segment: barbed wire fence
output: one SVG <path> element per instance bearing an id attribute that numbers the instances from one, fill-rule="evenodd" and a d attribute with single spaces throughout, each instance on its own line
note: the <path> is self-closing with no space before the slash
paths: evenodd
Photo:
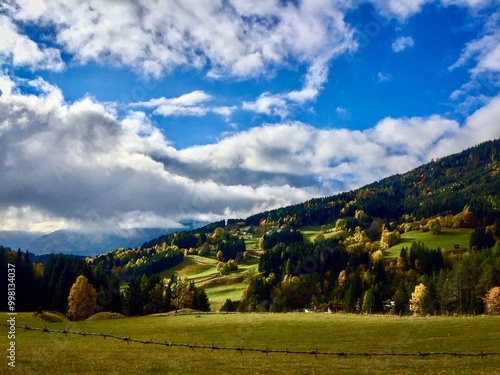
<path id="1" fill-rule="evenodd" d="M 16 327 L 25 331 L 35 331 L 49 334 L 53 333 L 65 335 L 76 335 L 84 337 L 102 337 L 104 340 L 108 338 L 118 340 L 128 344 L 134 343 L 167 347 L 178 347 L 187 348 L 192 350 L 197 349 L 216 351 L 230 351 L 239 352 L 242 356 L 244 352 L 252 352 L 261 353 L 267 355 L 275 353 L 289 355 L 307 355 L 314 356 L 317 360 L 319 356 L 345 357 L 390 357 L 394 356 L 405 357 L 419 357 L 424 358 L 432 356 L 448 356 L 460 358 L 463 357 L 479 357 L 483 358 L 495 356 L 500 356 L 500 352 L 482 352 L 477 353 L 469 352 L 421 352 L 396 352 L 392 351 L 388 352 L 361 352 L 325 351 L 316 349 L 308 350 L 289 350 L 287 346 L 285 349 L 271 349 L 267 346 L 263 348 L 219 346 L 213 343 L 210 345 L 204 345 L 181 343 L 177 343 L 170 341 L 143 340 L 129 337 L 103 333 L 72 331 L 68 329 L 63 330 L 33 327 L 25 325 L 16 325 Z M 9 326 L 9 324 L 4 323 L 0 323 L 0 326 Z"/>

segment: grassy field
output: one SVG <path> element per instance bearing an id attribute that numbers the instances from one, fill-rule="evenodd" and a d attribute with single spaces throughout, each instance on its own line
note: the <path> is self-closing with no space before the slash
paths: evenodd
<path id="1" fill-rule="evenodd" d="M 394 258 L 398 256 L 402 247 L 409 248 L 414 241 L 420 241 L 426 244 L 426 246 L 432 249 L 436 249 L 439 247 L 445 250 L 453 250 L 455 244 L 459 244 L 461 248 L 468 248 L 470 236 L 473 230 L 464 228 L 456 229 L 442 228 L 442 232 L 436 236 L 430 232 L 414 231 L 403 234 L 399 243 L 384 251 L 384 256 L 387 258 Z"/>
<path id="2" fill-rule="evenodd" d="M 245 235 L 243 237 L 245 244 L 246 250 L 258 250 L 259 248 L 259 243 L 260 237 L 252 235 Z"/>
<path id="3" fill-rule="evenodd" d="M 499 350 L 500 336 L 500 317 L 429 317 L 425 318 L 384 316 L 364 316 L 333 314 L 221 314 L 128 318 L 115 320 L 56 323 L 40 322 L 27 312 L 17 315 L 17 324 L 43 328 L 103 333 L 144 340 L 235 347 L 281 349 L 310 351 L 315 349 L 334 352 L 392 352 L 396 353 L 441 352 L 490 352 Z M 6 356 L 0 366 L 3 373 L 24 374 L 266 374 L 497 374 L 500 367 L 500 357 L 456 357 L 452 356 L 412 357 L 340 357 L 305 355 L 265 354 L 258 352 L 217 351 L 128 343 L 110 338 L 67 335 L 29 331 L 18 328 L 16 335 L 16 369 L 8 369 Z M 0 337 L 4 337 L 3 347 L 7 347 L 7 327 L 1 326 Z"/>
<path id="4" fill-rule="evenodd" d="M 301 231 L 305 237 L 309 242 L 314 242 L 316 238 L 319 234 L 323 234 L 324 238 L 343 237 L 341 236 L 347 232 L 343 231 L 332 231 L 324 233 L 320 230 L 321 226 L 304 226 L 300 228 Z"/>
<path id="5" fill-rule="evenodd" d="M 239 300 L 243 291 L 247 285 L 245 279 L 252 274 L 257 272 L 259 259 L 255 257 L 249 259 L 239 264 L 239 270 L 228 275 L 221 276 L 216 268 L 218 262 L 216 259 L 194 255 L 190 255 L 185 257 L 182 263 L 165 271 L 160 274 L 161 279 L 165 277 L 170 278 L 174 272 L 179 276 L 187 276 L 189 280 L 193 280 L 197 286 L 204 287 L 210 301 L 212 310 L 218 311 L 229 297 L 232 301 Z"/>

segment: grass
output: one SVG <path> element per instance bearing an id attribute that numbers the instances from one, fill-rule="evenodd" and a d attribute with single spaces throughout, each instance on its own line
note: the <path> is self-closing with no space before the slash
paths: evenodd
<path id="1" fill-rule="evenodd" d="M 41 322 L 28 313 L 18 313 L 17 324 L 43 328 L 103 333 L 145 340 L 195 344 L 266 349 L 313 350 L 355 352 L 413 353 L 433 351 L 438 352 L 498 352 L 500 317 L 429 317 L 425 318 L 328 314 L 210 314 L 131 318 L 112 320 L 57 323 Z M 475 358 L 446 356 L 418 357 L 354 357 L 342 358 L 326 356 L 271 354 L 267 356 L 260 352 L 217 351 L 149 345 L 121 342 L 115 339 L 90 336 L 78 336 L 28 331 L 18 328 L 16 335 L 16 368 L 8 372 L 15 374 L 210 374 L 330 374 L 497 374 L 500 367 L 500 357 Z M 0 337 L 7 337 L 7 327 L 1 326 Z M 3 359 L 2 370 L 7 367 L 7 359 Z"/>
<path id="2" fill-rule="evenodd" d="M 246 250 L 258 250 L 259 248 L 259 242 L 260 238 L 258 236 L 252 235 L 245 235 L 243 237 L 245 244 Z"/>
<path id="3" fill-rule="evenodd" d="M 40 313 L 35 313 L 34 316 L 39 320 L 46 322 L 52 323 L 61 322 L 65 322 L 69 321 L 68 317 L 61 313 L 56 311 L 44 311 Z"/>
<path id="4" fill-rule="evenodd" d="M 210 280 L 203 284 L 201 284 L 205 289 L 210 301 L 212 310 L 218 311 L 229 297 L 233 301 L 239 300 L 243 291 L 247 285 L 246 278 L 255 273 L 257 273 L 259 260 L 258 258 L 251 258 L 240 264 L 238 271 L 229 275 Z"/>
<path id="5" fill-rule="evenodd" d="M 468 248 L 470 236 L 473 230 L 465 228 L 456 229 L 442 228 L 442 232 L 436 236 L 431 232 L 413 231 L 402 234 L 401 239 L 399 243 L 384 251 L 384 256 L 387 258 L 394 258 L 398 256 L 402 247 L 409 248 L 414 241 L 420 241 L 426 244 L 427 247 L 434 249 L 440 248 L 448 251 L 453 250 L 455 244 L 459 244 L 461 248 Z"/>
<path id="6" fill-rule="evenodd" d="M 240 300 L 241 295 L 247 286 L 247 283 L 241 282 L 227 285 L 224 285 L 208 288 L 206 290 L 207 295 L 209 299 L 212 310 L 217 311 L 223 306 L 225 302 L 228 298 L 234 301 Z"/>
<path id="7" fill-rule="evenodd" d="M 216 259 L 195 255 L 189 255 L 185 256 L 183 261 L 177 265 L 162 272 L 158 275 L 162 278 L 169 278 L 175 273 L 179 276 L 187 275 L 189 279 L 197 278 L 201 277 L 205 277 L 217 272 L 216 270 L 216 266 L 218 262 Z"/>
<path id="8" fill-rule="evenodd" d="M 120 319 L 126 317 L 121 314 L 110 312 L 99 312 L 101 313 L 97 313 L 88 318 L 87 321 L 101 320 Z"/>
<path id="9" fill-rule="evenodd" d="M 194 255 L 190 255 L 185 257 L 182 263 L 165 271 L 160 274 L 161 279 L 165 277 L 170 278 L 174 272 L 180 276 L 186 275 L 189 280 L 193 280 L 197 286 L 205 288 L 207 294 L 213 310 L 218 311 L 229 297 L 232 300 L 239 300 L 243 291 L 247 285 L 245 281 L 247 277 L 257 272 L 259 260 L 257 257 L 252 257 L 239 264 L 239 270 L 225 276 L 221 276 L 216 268 L 218 262 L 216 259 Z"/>

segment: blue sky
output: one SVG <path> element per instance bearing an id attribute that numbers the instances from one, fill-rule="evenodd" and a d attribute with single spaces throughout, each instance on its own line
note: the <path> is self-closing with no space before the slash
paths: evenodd
<path id="1" fill-rule="evenodd" d="M 500 27 L 499 3 L 495 0 L 258 1 L 75 1 L 32 1 L 10 0 L 0 5 L 0 175 L 6 183 L 0 189 L 0 229 L 42 231 L 66 228 L 86 230 L 114 230 L 135 227 L 175 227 L 187 219 L 208 220 L 246 216 L 255 212 L 355 188 L 395 173 L 402 173 L 428 161 L 500 136 Z"/>

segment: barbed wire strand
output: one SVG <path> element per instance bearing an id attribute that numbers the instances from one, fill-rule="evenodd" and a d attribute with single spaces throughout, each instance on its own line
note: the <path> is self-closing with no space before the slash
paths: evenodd
<path id="1" fill-rule="evenodd" d="M 142 340 L 125 336 L 120 336 L 102 333 L 71 331 L 68 328 L 63 330 L 33 327 L 25 325 L 15 325 L 15 327 L 25 331 L 38 331 L 44 333 L 54 333 L 66 335 L 77 335 L 85 337 L 90 337 L 94 336 L 119 340 L 128 344 L 133 343 L 171 347 L 182 347 L 192 349 L 210 349 L 212 352 L 216 350 L 240 352 L 241 356 L 245 352 L 259 352 L 268 355 L 274 353 L 289 355 L 310 355 L 315 356 L 316 360 L 320 356 L 351 357 L 388 357 L 392 356 L 413 357 L 418 357 L 425 358 L 431 356 L 473 357 L 480 357 L 482 358 L 494 356 L 500 356 L 500 352 L 482 352 L 477 353 L 445 352 L 412 352 L 404 353 L 391 351 L 389 352 L 367 352 L 321 351 L 317 349 L 307 350 L 289 350 L 287 346 L 285 349 L 270 349 L 266 345 L 265 349 L 259 348 L 243 347 L 231 347 L 217 346 L 213 343 L 210 345 L 204 345 L 181 343 L 177 343 L 169 341 Z M 6 326 L 10 327 L 12 325 L 5 323 L 0 323 L 0 326 Z"/>

